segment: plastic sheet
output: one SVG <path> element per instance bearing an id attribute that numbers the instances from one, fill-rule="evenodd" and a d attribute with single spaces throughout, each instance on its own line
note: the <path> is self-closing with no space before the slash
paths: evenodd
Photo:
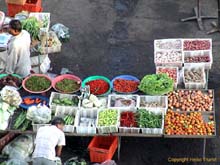
<path id="1" fill-rule="evenodd" d="M 54 25 L 51 27 L 51 30 L 55 32 L 60 40 L 66 42 L 64 41 L 68 41 L 70 37 L 69 30 L 69 28 L 68 28 L 62 24 L 58 23 Z"/>
<path id="2" fill-rule="evenodd" d="M 9 156 L 9 158 L 13 159 L 17 159 L 23 161 L 28 160 L 30 155 L 33 151 L 33 139 L 32 135 L 28 135 L 22 134 L 24 135 L 21 135 L 16 138 L 11 142 L 3 148 L 2 153 Z"/>

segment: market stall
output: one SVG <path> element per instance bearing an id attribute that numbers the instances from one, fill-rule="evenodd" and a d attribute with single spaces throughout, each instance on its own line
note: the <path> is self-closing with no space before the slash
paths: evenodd
<path id="1" fill-rule="evenodd" d="M 139 80 L 136 76 L 130 75 L 121 75 L 117 76 L 111 80 L 103 76 L 90 76 L 82 81 L 79 76 L 66 74 L 55 77 L 51 77 L 46 74 L 33 74 L 23 79 L 16 75 L 0 75 L 0 82 L 1 91 L 0 109 L 1 117 L 0 119 L 1 133 L 8 132 L 23 134 L 31 134 L 34 136 L 39 128 L 46 125 L 50 125 L 50 120 L 55 116 L 60 116 L 64 118 L 66 124 L 64 130 L 66 136 L 116 136 L 117 140 L 111 139 L 115 146 L 110 156 L 112 157 L 118 147 L 118 159 L 120 156 L 121 138 L 125 136 L 142 137 L 187 138 L 204 138 L 204 144 L 203 157 L 205 157 L 205 152 L 206 138 L 212 138 L 216 136 L 216 128 L 214 90 L 208 88 L 208 75 L 213 63 L 212 50 L 212 39 L 164 39 L 154 41 L 154 58 L 156 74 L 147 75 Z M 24 21 L 24 27 L 31 33 L 33 40 L 39 40 L 40 44 L 39 50 L 42 55 L 61 51 L 61 45 L 59 35 L 53 32 L 49 32 L 50 20 L 48 13 L 30 13 Z M 41 56 L 37 56 L 37 66 L 41 58 Z M 30 24 L 36 25 L 33 28 Z M 14 88 L 4 86 L 13 86 Z"/>

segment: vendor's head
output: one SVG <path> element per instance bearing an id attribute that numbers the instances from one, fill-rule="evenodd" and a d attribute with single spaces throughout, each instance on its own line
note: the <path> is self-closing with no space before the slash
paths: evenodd
<path id="1" fill-rule="evenodd" d="M 65 122 L 63 118 L 61 117 L 54 117 L 51 123 L 53 125 L 54 125 L 61 130 L 63 130 L 63 128 L 65 124 Z"/>
<path id="2" fill-rule="evenodd" d="M 18 35 L 18 33 L 19 35 L 22 30 L 22 25 L 20 21 L 15 19 L 14 19 L 10 21 L 9 26 L 9 33 L 14 36 Z"/>

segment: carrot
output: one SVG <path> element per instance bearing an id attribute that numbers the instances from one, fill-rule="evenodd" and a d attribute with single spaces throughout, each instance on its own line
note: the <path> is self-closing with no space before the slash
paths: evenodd
<path id="1" fill-rule="evenodd" d="M 23 102 L 27 105 L 28 105 L 32 104 L 36 101 L 30 98 L 26 98 L 22 100 L 24 101 Z"/>
<path id="2" fill-rule="evenodd" d="M 42 100 L 40 98 L 36 98 L 35 101 L 36 105 L 37 104 L 41 103 Z"/>

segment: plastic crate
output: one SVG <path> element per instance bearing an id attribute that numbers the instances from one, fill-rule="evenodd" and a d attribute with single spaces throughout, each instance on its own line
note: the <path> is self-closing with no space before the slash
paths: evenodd
<path id="1" fill-rule="evenodd" d="M 161 114 L 162 116 L 162 121 L 161 128 L 141 128 L 141 132 L 144 134 L 152 134 L 150 135 L 154 134 L 163 136 L 162 135 L 164 130 L 164 111 L 165 110 L 161 109 L 160 110 L 156 108 L 154 109 L 146 109 L 146 111 L 153 112 L 155 114 Z"/>
<path id="2" fill-rule="evenodd" d="M 79 97 L 76 95 L 67 94 L 63 94 L 55 92 L 52 92 L 50 96 L 49 105 L 51 108 L 52 106 L 54 110 L 54 107 L 58 106 L 62 106 L 60 105 L 57 105 L 52 102 L 54 98 L 55 99 L 59 99 L 63 98 L 74 99 L 74 97 L 78 97 L 77 98 Z M 80 101 L 79 99 L 78 105 L 70 106 L 66 106 L 62 105 L 64 107 L 79 107 L 80 105 Z"/>
<path id="3" fill-rule="evenodd" d="M 46 126 L 50 126 L 52 124 L 38 124 L 32 123 L 32 127 L 34 132 L 37 132 L 40 127 Z"/>
<path id="4" fill-rule="evenodd" d="M 156 96 L 142 95 L 144 96 L 140 96 L 140 104 L 138 106 L 139 108 L 150 109 L 154 109 L 155 111 L 159 111 L 163 110 L 163 111 L 165 114 L 168 108 L 168 97 L 166 96 Z M 145 108 L 142 104 L 143 102 L 146 103 L 155 103 L 159 105 L 153 106 L 145 106 Z"/>
<path id="5" fill-rule="evenodd" d="M 120 94 L 120 95 L 115 94 L 112 94 L 108 95 L 108 103 L 107 107 L 109 108 L 116 109 L 121 109 L 136 108 L 138 106 L 139 102 L 139 96 L 137 95 L 124 95 Z M 131 105 L 127 105 L 129 106 L 123 105 L 120 106 L 115 102 L 119 99 L 132 100 L 135 102 Z"/>
<path id="6" fill-rule="evenodd" d="M 119 120 L 120 118 L 120 112 L 121 111 L 117 110 L 117 121 L 115 125 L 107 126 L 98 126 L 99 117 L 99 113 L 102 111 L 106 111 L 108 109 L 101 109 L 103 110 L 98 110 L 98 113 L 96 123 L 98 131 L 98 133 L 102 134 L 107 133 L 113 133 L 118 132 L 118 128 L 120 124 Z M 116 109 L 111 109 L 114 110 Z"/>
<path id="7" fill-rule="evenodd" d="M 188 64 L 198 65 L 197 64 L 205 66 L 203 67 L 208 70 L 211 69 L 213 63 L 213 59 L 212 52 L 211 50 L 200 50 L 198 51 L 185 51 L 184 54 L 184 66 Z M 207 58 L 208 56 L 210 61 L 208 62 L 197 62 L 199 63 L 193 62 L 187 62 L 185 59 L 188 57 L 202 57 L 206 56 L 207 54 Z"/>
<path id="8" fill-rule="evenodd" d="M 8 10 L 7 14 L 9 14 L 7 15 L 12 17 L 14 16 L 18 13 L 22 11 L 35 12 L 40 12 L 42 11 L 42 7 L 41 3 L 42 4 L 41 0 L 32 0 L 33 3 L 26 3 L 23 5 L 19 5 L 15 4 L 7 3 Z"/>
<path id="9" fill-rule="evenodd" d="M 40 28 L 40 33 L 44 34 L 45 33 L 49 31 L 50 23 L 50 13 L 46 12 L 41 12 L 37 13 L 39 12 L 33 12 L 35 13 L 31 13 L 30 12 L 29 17 L 33 17 L 37 18 L 38 21 L 42 23 L 43 27 Z M 44 23 L 47 22 L 47 24 Z"/>
<path id="10" fill-rule="evenodd" d="M 95 138 L 94 136 L 88 147 L 90 156 L 90 161 L 93 162 L 103 162 L 107 160 L 111 160 L 118 146 L 118 137 L 112 136 L 103 137 L 99 136 L 96 136 Z"/>
<path id="11" fill-rule="evenodd" d="M 55 116 L 64 117 L 66 116 L 64 115 L 69 115 L 74 116 L 74 121 L 72 125 L 64 125 L 64 127 L 63 131 L 66 132 L 75 132 L 75 126 L 74 126 L 76 115 L 78 108 L 76 107 L 68 107 L 60 106 L 56 106 L 55 112 Z"/>
<path id="12" fill-rule="evenodd" d="M 156 69 L 156 74 L 162 73 L 166 73 L 168 76 L 174 80 L 174 88 L 178 88 L 177 87 L 179 83 L 179 68 L 178 67 L 166 66 L 168 67 L 157 66 Z M 160 69 L 175 70 L 176 74 L 176 80 L 175 80 L 171 77 L 169 76 L 168 72 L 162 71 L 160 71 Z"/>
<path id="13" fill-rule="evenodd" d="M 98 110 L 96 109 L 80 109 L 77 113 L 75 119 L 75 124 L 74 124 L 76 128 L 76 133 L 83 134 L 96 134 L 96 123 Z M 93 126 L 80 126 L 80 122 L 82 118 L 90 118 L 95 120 L 94 122 L 95 126 L 91 127 Z"/>
<path id="14" fill-rule="evenodd" d="M 120 122 L 119 128 L 119 132 L 122 133 L 136 133 L 136 134 L 140 133 L 140 128 L 136 127 L 124 127 L 120 126 L 121 124 Z M 136 108 L 132 108 L 130 109 L 119 109 L 120 113 L 120 120 L 121 118 L 121 114 L 122 112 L 126 112 L 130 111 L 131 112 L 136 113 L 137 109 Z"/>
<path id="15" fill-rule="evenodd" d="M 201 64 L 188 64 L 184 66 L 183 75 L 183 81 L 186 89 L 204 89 L 206 86 L 206 74 L 204 68 L 205 67 Z M 192 69 L 202 69 L 202 72 L 203 78 L 202 82 L 186 82 L 185 79 L 185 72 L 186 70 L 190 70 Z"/>

